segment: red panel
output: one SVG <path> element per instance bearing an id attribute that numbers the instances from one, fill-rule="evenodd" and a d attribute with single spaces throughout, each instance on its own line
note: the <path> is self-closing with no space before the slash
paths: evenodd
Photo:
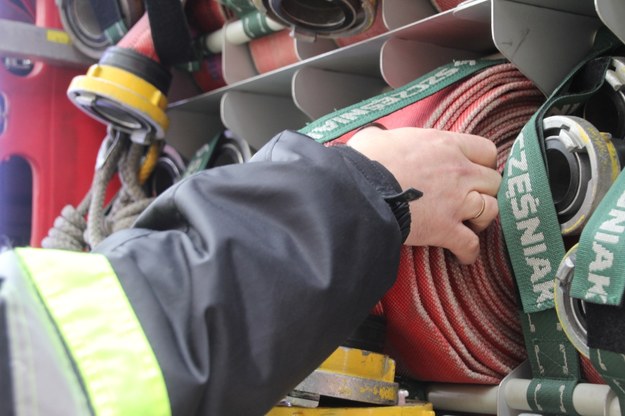
<path id="1" fill-rule="evenodd" d="M 96 154 L 105 133 L 105 127 L 84 114 L 73 105 L 66 96 L 66 90 L 73 77 L 85 72 L 37 63 L 33 71 L 26 77 L 14 75 L 0 64 L 0 92 L 4 95 L 6 102 L 6 119 L 4 132 L 0 134 L 0 162 L 12 156 L 21 156 L 29 162 L 33 171 L 33 207 L 31 245 L 39 246 L 42 239 L 46 234 L 63 207 L 68 204 L 76 205 L 87 192 L 91 184 Z"/>
<path id="2" fill-rule="evenodd" d="M 55 0 L 36 0 L 36 25 L 42 27 L 61 29 L 62 31 L 63 27 L 60 18 Z M 26 0 L 25 3 L 32 3 L 34 0 Z"/>

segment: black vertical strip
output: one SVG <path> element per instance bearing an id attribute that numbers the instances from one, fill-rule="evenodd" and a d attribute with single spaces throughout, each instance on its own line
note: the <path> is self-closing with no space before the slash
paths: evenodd
<path id="1" fill-rule="evenodd" d="M 586 321 L 588 330 L 588 346 L 591 348 L 605 350 L 621 354 L 625 354 L 625 306 L 600 305 L 587 302 L 585 306 Z"/>
<path id="2" fill-rule="evenodd" d="M 10 361 L 9 340 L 8 333 L 8 319 L 5 302 L 0 296 L 0 416 L 15 416 L 14 407 L 11 370 Z M 4 281 L 4 277 L 0 276 L 0 289 Z"/>
<path id="3" fill-rule="evenodd" d="M 146 7 L 150 24 L 152 37 L 157 55 L 162 63 L 166 66 L 189 63 L 196 60 L 195 54 L 192 43 L 192 39 L 187 20 L 180 0 L 146 0 Z"/>

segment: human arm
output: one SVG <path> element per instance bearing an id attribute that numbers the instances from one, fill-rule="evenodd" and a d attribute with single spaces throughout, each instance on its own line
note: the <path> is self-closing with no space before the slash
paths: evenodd
<path id="1" fill-rule="evenodd" d="M 261 150 L 249 164 L 209 170 L 172 188 L 141 217 L 134 230 L 118 234 L 95 250 L 106 254 L 114 266 L 162 366 L 175 414 L 261 414 L 314 368 L 351 333 L 392 284 L 396 274 L 401 239 L 399 227 L 384 198 L 411 187 L 424 191 L 424 197 L 410 204 L 413 219 L 408 244 L 450 246 L 465 263 L 478 254 L 469 244 L 452 245 L 458 231 L 471 240 L 496 214 L 489 200 L 483 214 L 473 221 L 481 200 L 466 201 L 479 192 L 489 197 L 499 182 L 489 168 L 492 150 L 483 138 L 412 128 L 383 132 L 377 129 L 364 129 L 348 143 L 359 152 L 343 148 L 328 149 L 292 132 L 283 133 Z"/>
<path id="2" fill-rule="evenodd" d="M 399 187 L 387 170 L 346 149 L 328 149 L 296 133 L 285 132 L 266 145 L 250 163 L 205 171 L 172 187 L 141 216 L 134 229 L 115 234 L 93 250 L 108 256 L 152 346 L 164 374 L 174 414 L 245 415 L 262 414 L 327 357 L 356 327 L 395 280 L 401 242 L 400 229 L 382 195 L 398 193 Z"/>

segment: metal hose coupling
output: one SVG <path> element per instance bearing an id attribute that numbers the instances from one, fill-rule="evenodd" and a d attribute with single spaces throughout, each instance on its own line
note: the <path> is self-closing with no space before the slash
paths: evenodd
<path id="1" fill-rule="evenodd" d="M 272 19 L 291 27 L 295 37 L 302 39 L 313 41 L 318 37 L 323 38 L 335 38 L 354 35 L 363 32 L 371 26 L 375 17 L 377 0 L 253 0 L 255 7 Z"/>
<path id="2" fill-rule="evenodd" d="M 70 84 L 67 94 L 71 101 L 87 114 L 100 121 L 130 135 L 132 141 L 138 143 L 148 143 L 152 138 L 163 139 L 169 124 L 169 120 L 165 112 L 168 103 L 167 94 L 171 81 L 171 73 L 159 63 L 129 48 L 109 47 L 97 64 L 92 65 L 85 75 L 75 77 Z"/>
<path id="3" fill-rule="evenodd" d="M 585 119 L 573 116 L 553 116 L 544 119 L 543 124 L 547 164 L 549 172 L 549 182 L 563 235 L 578 235 L 617 177 L 622 167 L 623 149 L 623 141 L 619 139 L 612 139 L 611 135 L 602 133 Z"/>
<path id="4" fill-rule="evenodd" d="M 74 46 L 85 55 L 98 60 L 107 48 L 117 43 L 139 19 L 144 11 L 143 1 L 137 0 L 55 0 L 63 27 L 70 37 Z"/>
<path id="5" fill-rule="evenodd" d="M 554 297 L 555 307 L 558 318 L 564 332 L 571 343 L 579 353 L 586 357 L 589 357 L 588 335 L 587 326 L 585 302 L 570 295 L 570 290 L 573 280 L 578 248 L 578 244 L 575 244 L 567 253 L 560 264 L 556 274 Z"/>

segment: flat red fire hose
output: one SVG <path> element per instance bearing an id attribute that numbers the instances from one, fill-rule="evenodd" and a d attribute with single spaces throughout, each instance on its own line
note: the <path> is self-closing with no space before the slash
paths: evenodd
<path id="1" fill-rule="evenodd" d="M 525 358 L 524 342 L 517 315 L 516 291 L 512 273 L 508 266 L 500 227 L 497 221 L 480 235 L 481 253 L 476 264 L 469 266 L 461 266 L 450 253 L 438 248 L 404 248 L 397 285 L 389 292 L 382 302 L 389 324 L 389 342 L 396 347 L 402 363 L 411 374 L 422 380 L 485 383 L 497 383 Z M 498 146 L 498 169 L 502 170 L 510 145 L 524 124 L 537 109 L 544 97 L 537 88 L 510 64 L 502 64 L 486 70 L 459 84 L 444 97 L 440 97 L 423 126 L 486 136 Z M 414 337 L 414 342 L 396 342 L 408 336 Z M 422 359 L 442 355 L 439 359 Z M 379 120 L 383 124 L 388 125 L 387 120 Z"/>
<path id="2" fill-rule="evenodd" d="M 481 250 L 477 262 L 469 266 L 460 265 L 450 253 L 440 248 L 403 246 L 397 281 L 374 310 L 373 314 L 383 314 L 387 320 L 387 351 L 397 360 L 399 372 L 418 380 L 456 383 L 497 384 L 527 356 L 518 314 L 517 290 L 507 258 L 499 220 L 480 234 Z M 388 128 L 412 126 L 433 128 L 482 135 L 496 143 L 498 152 L 497 167 L 502 172 L 512 143 L 523 126 L 544 100 L 542 93 L 511 64 L 500 64 L 484 70 L 465 80 L 452 85 L 430 96 L 376 120 Z M 581 362 L 585 379 L 593 383 L 604 383 L 589 361 L 582 357 Z M 332 143 L 346 142 L 355 132 L 351 131 Z"/>
<path id="3" fill-rule="evenodd" d="M 440 248 L 403 246 L 398 276 L 395 284 L 382 300 L 378 310 L 382 309 L 387 321 L 387 341 L 389 352 L 397 361 L 400 369 L 417 380 L 446 382 L 496 384 L 525 358 L 525 347 L 518 317 L 518 309 L 514 279 L 507 262 L 500 225 L 497 221 L 480 234 L 481 250 L 477 262 L 469 266 L 460 265 L 452 255 Z M 502 169 L 512 142 L 524 124 L 538 108 L 545 96 L 511 64 L 500 64 L 480 72 L 470 78 L 452 85 L 433 95 L 376 120 L 388 128 L 412 126 L 434 128 L 482 135 L 493 141 L 498 147 L 498 168 Z M 350 132 L 332 143 L 345 142 L 354 132 Z"/>

